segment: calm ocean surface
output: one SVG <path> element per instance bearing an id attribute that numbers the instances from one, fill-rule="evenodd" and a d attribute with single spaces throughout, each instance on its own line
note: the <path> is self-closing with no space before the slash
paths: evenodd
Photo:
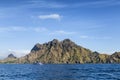
<path id="1" fill-rule="evenodd" d="M 41 65 L 25 64 L 0 64 L 0 80 L 120 80 L 120 64 L 49 64 Z"/>

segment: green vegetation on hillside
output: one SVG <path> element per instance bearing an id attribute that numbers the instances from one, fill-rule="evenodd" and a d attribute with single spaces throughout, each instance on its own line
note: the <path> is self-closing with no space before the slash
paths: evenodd
<path id="1" fill-rule="evenodd" d="M 47 43 L 41 44 L 38 43 L 34 46 L 29 54 L 23 57 L 19 58 L 13 57 L 13 54 L 12 56 L 11 54 L 12 57 L 9 57 L 5 59 L 0 61 L 2 63 L 33 63 L 37 61 L 37 62 L 48 63 L 60 64 L 61 63 L 68 63 L 72 64 L 77 63 L 82 63 L 80 64 L 85 63 L 120 63 L 120 52 L 115 52 L 114 54 L 110 55 L 105 54 L 101 54 L 97 52 L 93 52 L 90 50 L 82 47 L 76 44 L 69 39 L 66 39 L 62 41 L 59 41 L 56 39 L 53 40 Z"/>

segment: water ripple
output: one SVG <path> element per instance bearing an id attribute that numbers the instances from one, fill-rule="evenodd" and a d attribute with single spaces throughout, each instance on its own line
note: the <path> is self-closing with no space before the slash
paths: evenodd
<path id="1" fill-rule="evenodd" d="M 120 80 L 120 65 L 118 64 L 76 64 L 78 65 L 74 64 L 51 64 L 41 65 L 43 66 L 39 65 L 25 64 L 0 64 L 0 80 Z"/>

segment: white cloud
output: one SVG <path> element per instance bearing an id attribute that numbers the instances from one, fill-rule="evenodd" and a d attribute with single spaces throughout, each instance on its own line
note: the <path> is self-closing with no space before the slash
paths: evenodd
<path id="1" fill-rule="evenodd" d="M 103 40 L 109 39 L 113 39 L 110 37 L 105 36 L 101 37 L 93 37 L 93 39 L 105 39 Z"/>
<path id="2" fill-rule="evenodd" d="M 103 40 L 112 39 L 112 38 L 107 36 L 99 37 L 95 37 L 83 35 L 81 35 L 80 38 L 83 39 L 99 39 Z"/>
<path id="3" fill-rule="evenodd" d="M 34 30 L 36 32 L 45 32 L 49 30 L 43 27 L 37 27 L 31 30 Z"/>
<path id="4" fill-rule="evenodd" d="M 4 32 L 17 31 L 26 31 L 28 29 L 24 27 L 0 27 L 0 32 Z"/>
<path id="5" fill-rule="evenodd" d="M 24 27 L 10 27 L 9 30 L 14 31 L 26 31 L 28 29 Z"/>
<path id="6" fill-rule="evenodd" d="M 0 27 L 0 32 L 17 32 L 30 31 L 39 32 L 43 32 L 47 31 L 47 29 L 43 27 L 21 27 L 17 26 L 15 27 Z"/>
<path id="7" fill-rule="evenodd" d="M 62 17 L 58 14 L 50 14 L 48 15 L 41 15 L 37 17 L 40 19 L 51 19 L 60 20 L 61 18 Z"/>
<path id="8" fill-rule="evenodd" d="M 25 50 L 23 49 L 21 50 L 9 49 L 5 51 L 0 51 L 0 59 L 4 59 L 5 58 L 10 54 L 12 53 L 13 55 L 17 57 L 21 57 L 26 55 L 30 53 L 30 50 Z"/>
<path id="9" fill-rule="evenodd" d="M 50 30 L 44 27 L 0 27 L 0 33 L 9 32 L 33 32 L 42 33 L 46 33 L 50 35 L 72 35 L 77 33 L 72 31 L 56 30 L 54 31 L 55 30 Z"/>
<path id="10" fill-rule="evenodd" d="M 62 4 L 54 1 L 50 1 L 40 0 L 35 1 L 37 0 L 32 0 L 28 1 L 28 4 L 23 6 L 27 7 L 26 6 L 29 8 L 31 7 L 34 8 L 63 8 L 68 6 L 66 4 Z M 47 3 L 47 7 L 46 5 Z M 49 4 L 48 5 L 48 3 L 49 3 Z"/>
<path id="11" fill-rule="evenodd" d="M 27 5 L 27 8 L 31 8 L 29 7 L 34 8 L 70 8 L 74 7 L 72 8 L 81 7 L 85 7 L 83 6 L 87 7 L 85 6 L 90 7 L 91 6 L 96 8 L 97 7 L 102 7 L 109 6 L 120 5 L 120 1 L 118 0 L 99 0 L 84 2 L 78 1 L 72 4 L 66 3 L 61 3 L 54 1 L 48 1 L 50 2 L 43 0 L 39 0 L 35 1 L 37 0 L 33 0 L 31 1 L 27 1 L 29 2 L 26 6 L 25 4 L 25 8 Z M 47 7 L 46 5 L 47 3 Z"/>
<path id="12" fill-rule="evenodd" d="M 78 2 L 74 4 L 69 5 L 69 7 L 92 7 L 96 8 L 101 7 L 111 6 L 120 5 L 120 1 L 118 0 L 97 0 L 95 1 L 82 2 Z"/>
<path id="13" fill-rule="evenodd" d="M 77 33 L 75 32 L 66 32 L 68 31 L 58 30 L 60 31 L 55 31 L 49 34 L 54 35 L 71 35 Z"/>
<path id="14" fill-rule="evenodd" d="M 84 39 L 89 38 L 89 37 L 85 35 L 81 35 L 83 36 L 80 36 L 80 38 Z"/>
<path id="15" fill-rule="evenodd" d="M 30 51 L 31 50 L 16 50 L 8 49 L 9 55 L 11 53 L 17 57 L 19 57 L 27 55 Z"/>

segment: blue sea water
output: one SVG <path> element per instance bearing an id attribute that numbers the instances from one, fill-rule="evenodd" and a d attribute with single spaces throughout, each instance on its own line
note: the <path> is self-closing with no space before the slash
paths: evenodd
<path id="1" fill-rule="evenodd" d="M 0 80 L 120 80 L 120 64 L 49 64 L 41 65 L 25 64 L 0 64 Z"/>

